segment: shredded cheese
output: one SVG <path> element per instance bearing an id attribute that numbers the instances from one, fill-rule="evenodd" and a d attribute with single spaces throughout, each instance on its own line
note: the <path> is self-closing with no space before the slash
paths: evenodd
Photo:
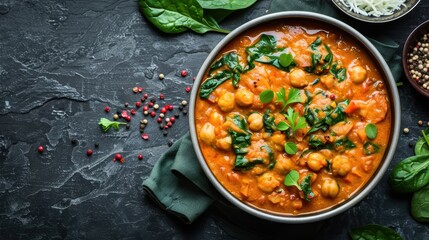
<path id="1" fill-rule="evenodd" d="M 369 16 L 375 16 L 377 17 L 385 15 L 389 15 L 393 14 L 395 10 L 400 10 L 401 6 L 405 6 L 404 3 L 407 0 L 340 0 L 341 4 L 342 3 L 352 11 L 358 14 Z"/>

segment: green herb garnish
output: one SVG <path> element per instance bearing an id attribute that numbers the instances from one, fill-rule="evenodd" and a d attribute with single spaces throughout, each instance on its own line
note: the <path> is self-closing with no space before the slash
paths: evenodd
<path id="1" fill-rule="evenodd" d="M 366 142 L 365 142 L 363 146 L 364 150 L 364 154 L 368 156 L 369 155 L 371 155 L 379 152 L 380 148 L 380 146 L 379 145 L 369 141 L 368 141 Z"/>
<path id="2" fill-rule="evenodd" d="M 295 143 L 291 142 L 287 142 L 286 144 L 285 142 L 284 148 L 286 153 L 290 155 L 292 155 L 296 154 L 298 150 L 297 151 L 297 147 Z"/>
<path id="3" fill-rule="evenodd" d="M 259 96 L 261 102 L 265 104 L 268 103 L 270 103 L 274 97 L 274 92 L 271 90 L 267 89 L 267 90 L 262 91 Z"/>
<path id="4" fill-rule="evenodd" d="M 333 63 L 331 67 L 330 72 L 337 80 L 338 78 L 338 82 L 341 82 L 345 80 L 347 76 L 346 72 L 346 68 L 337 68 L 338 64 L 339 63 Z"/>
<path id="5" fill-rule="evenodd" d="M 307 125 L 306 121 L 304 117 L 299 117 L 298 113 L 294 111 L 291 107 L 289 107 L 286 114 L 285 115 L 289 123 L 289 127 L 292 131 L 293 135 L 295 136 L 297 130 L 301 129 L 306 127 Z"/>
<path id="6" fill-rule="evenodd" d="M 105 118 L 101 118 L 98 123 L 100 126 L 103 132 L 107 132 L 112 126 L 115 130 L 119 130 L 119 126 L 122 125 L 126 125 L 126 123 L 114 121 L 110 121 L 109 119 Z"/>
<path id="7" fill-rule="evenodd" d="M 372 140 L 376 138 L 378 130 L 377 129 L 376 125 L 372 123 L 368 124 L 367 124 L 365 128 L 366 136 L 367 134 L 368 139 L 371 139 Z"/>
<path id="8" fill-rule="evenodd" d="M 284 184 L 287 186 L 293 186 L 297 187 L 297 189 L 303 192 L 305 197 L 304 196 L 305 200 L 310 201 L 314 197 L 314 193 L 312 192 L 311 185 L 311 180 L 312 174 L 311 174 L 307 176 L 302 180 L 300 184 L 298 184 L 299 177 L 299 173 L 295 170 L 291 170 L 285 177 L 284 180 Z"/>

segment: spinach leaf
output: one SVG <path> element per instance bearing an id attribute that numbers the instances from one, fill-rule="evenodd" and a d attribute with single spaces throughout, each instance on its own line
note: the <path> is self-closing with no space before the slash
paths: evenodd
<path id="1" fill-rule="evenodd" d="M 276 163 L 276 161 L 274 157 L 274 153 L 272 149 L 267 145 L 263 145 L 262 147 L 261 145 L 261 149 L 263 149 L 268 153 L 269 159 L 269 169 L 273 169 Z"/>
<path id="2" fill-rule="evenodd" d="M 197 0 L 201 7 L 205 9 L 218 9 L 233 10 L 237 10 L 247 8 L 249 7 L 257 1 L 255 0 L 238 0 L 240 1 L 234 0 L 215 0 L 217 1 L 209 0 Z"/>
<path id="3" fill-rule="evenodd" d="M 318 109 L 312 110 L 314 109 L 307 108 L 306 112 L 304 116 L 311 127 L 308 133 L 308 134 L 311 133 L 315 132 L 319 130 L 326 131 L 329 127 L 330 126 L 342 121 L 344 121 L 346 116 L 344 111 L 348 104 L 349 104 L 349 100 L 347 99 L 343 101 L 338 103 L 337 104 L 336 108 L 332 110 L 333 109 L 329 106 L 328 106 L 324 109 Z M 325 118 L 321 119 L 318 118 L 317 110 L 318 111 L 324 111 L 325 113 Z"/>
<path id="4" fill-rule="evenodd" d="M 350 230 L 349 234 L 352 239 L 355 240 L 402 240 L 402 237 L 392 229 L 382 226 L 373 224 L 369 224 L 371 225 L 368 225 Z"/>
<path id="5" fill-rule="evenodd" d="M 429 154 L 429 129 L 424 130 L 426 131 L 422 131 L 422 137 L 419 138 L 416 143 L 414 151 L 415 151 L 415 155 Z"/>
<path id="6" fill-rule="evenodd" d="M 309 47 L 313 52 L 311 56 L 311 66 L 304 69 L 308 72 L 311 73 L 315 72 L 316 69 L 319 64 L 323 61 L 324 64 L 321 66 L 321 70 L 323 70 L 328 69 L 332 62 L 333 58 L 333 54 L 331 50 L 328 46 L 328 45 L 324 44 L 324 47 L 328 53 L 328 54 L 323 57 L 322 53 L 319 51 L 319 47 L 322 43 L 321 38 L 317 37 L 315 41 L 311 43 Z M 320 69 L 317 69 L 317 73 L 321 73 Z"/>
<path id="7" fill-rule="evenodd" d="M 337 68 L 338 64 L 339 63 L 335 63 L 331 65 L 330 73 L 339 81 L 337 82 L 341 82 L 345 80 L 347 76 L 346 72 L 346 68 Z"/>
<path id="8" fill-rule="evenodd" d="M 232 145 L 235 152 L 236 156 L 234 164 L 234 169 L 241 170 L 247 170 L 252 168 L 255 164 L 262 163 L 262 161 L 258 160 L 254 161 L 250 161 L 246 158 L 244 157 L 248 152 L 248 147 L 249 147 L 251 143 L 250 139 L 252 135 L 247 132 L 237 132 L 229 129 L 228 132 L 230 134 L 232 141 Z"/>
<path id="9" fill-rule="evenodd" d="M 200 93 L 201 94 L 199 94 L 201 98 L 205 98 L 207 99 L 214 90 L 220 85 L 224 82 L 232 78 L 233 77 L 233 73 L 229 70 L 225 70 L 218 73 L 205 81 L 201 84 Z"/>
<path id="10" fill-rule="evenodd" d="M 271 133 L 275 131 L 276 130 L 276 126 L 274 122 L 275 118 L 270 114 L 270 110 L 268 109 L 267 109 L 263 116 L 263 123 L 265 131 L 266 132 Z"/>
<path id="11" fill-rule="evenodd" d="M 363 146 L 364 150 L 364 154 L 368 156 L 379 152 L 380 148 L 380 146 L 379 145 L 369 141 L 368 141 L 366 142 L 365 142 Z"/>
<path id="12" fill-rule="evenodd" d="M 419 155 L 410 157 L 403 160 L 398 164 L 394 168 L 389 177 L 390 184 L 395 191 L 400 192 L 413 192 L 417 191 L 429 183 L 429 153 L 424 155 Z"/>
<path id="13" fill-rule="evenodd" d="M 183 32 L 189 29 L 201 34 L 210 31 L 214 31 L 222 33 L 227 33 L 230 31 L 220 28 L 214 19 L 208 15 L 204 14 L 204 10 L 200 5 L 197 0 L 183 0 L 179 1 L 169 0 L 139 0 L 139 6 L 141 11 L 146 17 L 150 21 L 160 30 L 167 33 L 178 33 Z"/>
<path id="14" fill-rule="evenodd" d="M 309 67 L 305 68 L 306 71 L 310 73 L 314 72 L 314 71 L 318 64 L 321 60 L 322 58 L 322 54 L 321 54 L 317 52 L 318 53 L 313 53 L 311 56 L 311 62 L 313 64 Z"/>
<path id="15" fill-rule="evenodd" d="M 335 150 L 340 151 L 351 149 L 356 147 L 356 145 L 350 140 L 346 137 L 344 137 L 339 139 L 334 142 L 334 146 Z"/>
<path id="16" fill-rule="evenodd" d="M 310 50 L 317 51 L 319 46 L 320 46 L 322 42 L 320 37 L 318 36 L 315 41 L 312 42 L 309 47 L 312 49 Z"/>
<path id="17" fill-rule="evenodd" d="M 243 69 L 239 62 L 237 52 L 233 51 L 223 55 L 220 59 L 213 63 L 210 67 L 209 73 L 210 75 L 213 71 L 226 65 L 233 74 L 232 77 L 232 83 L 234 87 L 238 87 L 238 83 L 240 80 L 240 74 L 242 73 Z"/>
<path id="18" fill-rule="evenodd" d="M 326 140 L 320 137 L 321 136 L 311 135 L 310 139 L 309 140 L 309 147 L 313 149 L 322 149 L 326 147 Z"/>
<path id="19" fill-rule="evenodd" d="M 325 48 L 328 52 L 329 53 L 325 56 L 323 60 L 325 63 L 322 67 L 322 69 L 326 69 L 331 65 L 333 58 L 333 54 L 329 47 L 325 44 L 324 46 Z"/>
<path id="20" fill-rule="evenodd" d="M 414 194 L 411 201 L 411 214 L 416 221 L 423 222 L 429 222 L 429 185 L 426 185 L 425 187 L 414 193 Z"/>
<path id="21" fill-rule="evenodd" d="M 297 65 L 293 61 L 293 56 L 289 53 L 287 48 L 277 48 L 276 46 L 277 42 L 274 36 L 270 35 L 262 34 L 258 42 L 253 45 L 246 48 L 246 53 L 248 54 L 247 58 L 248 64 L 246 71 L 252 70 L 255 66 L 254 61 L 258 62 L 272 65 L 281 70 L 289 72 L 291 68 Z M 282 59 L 282 62 L 279 61 Z M 292 57 L 292 61 L 290 60 Z"/>
<path id="22" fill-rule="evenodd" d="M 314 174 L 310 174 L 307 176 L 301 181 L 300 186 L 304 194 L 304 199 L 307 201 L 311 201 L 312 198 L 314 198 L 314 194 L 311 187 L 311 179 L 313 175 Z"/>

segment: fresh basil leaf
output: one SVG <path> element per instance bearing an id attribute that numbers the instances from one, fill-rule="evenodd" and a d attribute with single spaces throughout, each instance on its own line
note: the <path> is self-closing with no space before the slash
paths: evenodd
<path id="1" fill-rule="evenodd" d="M 293 58 L 292 54 L 288 53 L 290 54 L 282 53 L 279 57 L 279 62 L 281 66 L 286 67 L 291 66 L 289 65 L 293 63 Z"/>
<path id="2" fill-rule="evenodd" d="M 170 33 L 178 33 L 183 32 L 189 29 L 201 34 L 210 31 L 214 31 L 222 33 L 228 33 L 229 31 L 218 27 L 217 23 L 212 18 L 206 19 L 204 13 L 203 9 L 200 5 L 197 0 L 182 0 L 179 2 L 172 0 L 139 0 L 140 11 L 145 15 L 147 19 L 163 32 Z"/>
<path id="3" fill-rule="evenodd" d="M 330 72 L 338 81 L 339 82 L 341 82 L 345 80 L 347 76 L 346 69 L 344 68 L 337 68 L 338 64 L 339 63 L 333 63 L 331 67 Z"/>
<path id="4" fill-rule="evenodd" d="M 274 96 L 274 92 L 271 90 L 267 89 L 267 90 L 262 91 L 259 96 L 261 102 L 265 104 L 268 103 L 269 103 L 273 100 Z"/>
<path id="5" fill-rule="evenodd" d="M 265 131 L 265 132 L 270 133 L 274 132 L 276 130 L 276 126 L 274 122 L 275 118 L 270 114 L 270 110 L 268 109 L 267 109 L 263 116 L 263 123 Z"/>
<path id="6" fill-rule="evenodd" d="M 366 136 L 367 134 L 368 139 L 371 139 L 372 140 L 376 138 L 377 134 L 377 128 L 375 124 L 371 123 L 369 124 L 367 124 L 365 128 Z"/>
<path id="7" fill-rule="evenodd" d="M 205 81 L 201 84 L 200 93 L 201 94 L 199 94 L 201 98 L 208 98 L 213 91 L 224 82 L 232 78 L 233 74 L 231 71 L 227 70 L 220 72 Z"/>
<path id="8" fill-rule="evenodd" d="M 276 125 L 277 130 L 281 131 L 285 131 L 289 129 L 290 127 L 286 122 L 282 121 L 280 121 L 279 123 L 278 121 L 277 127 Z"/>
<path id="9" fill-rule="evenodd" d="M 425 129 L 427 130 L 422 131 L 422 136 L 417 140 L 414 151 L 415 151 L 415 155 L 418 155 L 429 154 L 429 141 L 426 140 L 429 140 L 429 129 Z"/>
<path id="10" fill-rule="evenodd" d="M 368 225 L 350 230 L 349 234 L 352 239 L 355 240 L 403 240 L 401 236 L 393 230 L 389 228 L 382 226 L 373 224 L 369 224 L 371 225 Z"/>
<path id="11" fill-rule="evenodd" d="M 304 199 L 307 201 L 311 201 L 312 197 L 313 199 L 315 195 L 314 194 L 311 187 L 311 179 L 313 175 L 314 174 L 310 174 L 307 176 L 301 181 L 300 186 L 304 194 Z"/>
<path id="12" fill-rule="evenodd" d="M 413 192 L 417 191 L 429 183 L 429 153 L 424 155 L 419 155 L 410 157 L 403 160 L 398 164 L 394 168 L 389 177 L 390 184 L 395 191 L 400 192 Z"/>
<path id="13" fill-rule="evenodd" d="M 202 8 L 207 9 L 216 9 L 235 10 L 244 9 L 249 7 L 257 1 L 255 0 L 238 0 L 240 1 L 234 0 L 215 0 L 217 1 L 209 0 L 198 0 L 198 2 L 201 6 Z"/>
<path id="14" fill-rule="evenodd" d="M 379 145 L 369 141 L 368 141 L 366 142 L 365 142 L 363 146 L 364 150 L 364 154 L 368 156 L 369 155 L 371 155 L 379 152 L 380 148 L 380 146 Z"/>
<path id="15" fill-rule="evenodd" d="M 294 186 L 298 188 L 301 192 L 301 187 L 298 183 L 299 178 L 299 174 L 298 171 L 294 170 L 292 170 L 285 176 L 284 181 L 284 185 L 289 186 Z"/>
<path id="16" fill-rule="evenodd" d="M 429 222 L 429 185 L 426 185 L 425 187 L 414 193 L 411 202 L 411 214 L 413 218 L 417 221 L 422 222 Z"/>
<path id="17" fill-rule="evenodd" d="M 287 142 L 286 144 L 285 142 L 284 148 L 286 153 L 290 155 L 294 155 L 296 154 L 298 150 L 296 144 L 292 142 Z"/>

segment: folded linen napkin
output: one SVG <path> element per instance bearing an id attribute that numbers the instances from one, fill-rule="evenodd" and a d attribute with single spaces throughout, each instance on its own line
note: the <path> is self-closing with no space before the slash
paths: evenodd
<path id="1" fill-rule="evenodd" d="M 175 143 L 156 163 L 149 177 L 143 184 L 144 189 L 151 198 L 155 200 L 162 208 L 177 216 L 186 223 L 191 223 L 197 219 L 205 210 L 215 203 L 214 205 L 223 215 L 226 221 L 230 222 L 224 227 L 229 233 L 237 237 L 249 239 L 258 239 L 258 233 L 252 233 L 252 224 L 256 226 L 264 224 L 263 220 L 257 219 L 233 207 L 226 202 L 213 187 L 206 177 L 199 164 L 192 145 L 190 137 L 188 133 Z M 334 17 L 347 19 L 345 15 L 336 10 L 332 4 L 323 0 L 307 0 L 295 1 L 273 0 L 269 12 L 288 11 L 311 11 L 320 13 Z M 396 80 L 398 80 L 402 73 L 401 62 L 401 57 L 395 54 L 399 46 L 396 43 L 380 34 L 380 37 L 369 39 L 383 56 L 388 63 Z M 241 224 L 231 224 L 234 220 L 234 215 L 243 215 L 247 217 L 240 217 Z M 321 227 L 314 223 L 312 227 L 315 231 Z M 298 230 L 303 229 L 294 225 L 293 229 Z M 275 227 L 278 225 L 271 223 L 265 224 Z M 300 231 L 302 235 L 307 231 Z"/>

